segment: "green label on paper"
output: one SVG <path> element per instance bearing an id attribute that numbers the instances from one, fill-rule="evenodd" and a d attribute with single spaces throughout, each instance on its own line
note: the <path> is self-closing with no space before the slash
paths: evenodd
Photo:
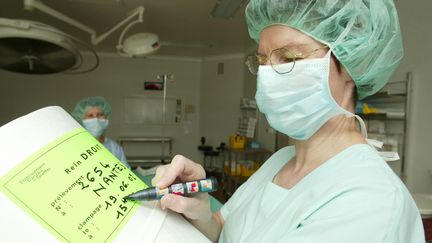
<path id="1" fill-rule="evenodd" d="M 148 187 L 136 175 L 127 168 L 113 155 L 91 135 L 84 128 L 79 128 L 65 135 L 41 149 L 16 167 L 0 179 L 0 189 L 18 205 L 44 226 L 62 242 L 108 242 L 112 241 L 137 209 L 139 204 L 122 199 L 126 195 Z"/>

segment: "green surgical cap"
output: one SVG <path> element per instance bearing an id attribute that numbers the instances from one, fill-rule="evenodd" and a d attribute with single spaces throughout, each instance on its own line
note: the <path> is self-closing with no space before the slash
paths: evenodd
<path id="1" fill-rule="evenodd" d="M 329 46 L 338 60 L 346 69 L 355 82 L 359 100 L 375 93 L 385 85 L 401 61 L 403 54 L 403 49 L 401 35 L 396 8 L 392 0 L 250 0 L 246 10 L 246 17 L 248 25 L 249 35 L 258 42 L 260 33 L 266 27 L 279 24 L 294 28 Z"/>
<path id="2" fill-rule="evenodd" d="M 74 109 L 71 114 L 78 122 L 82 124 L 82 121 L 87 108 L 90 107 L 99 107 L 105 115 L 107 118 L 111 113 L 111 107 L 107 101 L 102 97 L 97 96 L 95 97 L 88 97 L 81 100 L 77 103 Z"/>

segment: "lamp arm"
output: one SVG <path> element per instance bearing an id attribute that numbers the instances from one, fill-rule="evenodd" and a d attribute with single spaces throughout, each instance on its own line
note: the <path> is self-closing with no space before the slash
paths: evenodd
<path id="1" fill-rule="evenodd" d="M 133 21 L 128 24 L 123 30 L 121 33 L 121 35 L 119 37 L 117 48 L 117 49 L 121 50 L 120 49 L 124 46 L 122 45 L 124 36 L 129 29 L 134 25 L 140 23 L 142 23 L 142 20 L 140 19 Z"/>
<path id="2" fill-rule="evenodd" d="M 131 12 L 131 14 L 122 21 L 112 28 L 103 34 L 98 37 L 96 35 L 92 35 L 92 43 L 95 45 L 99 44 L 102 41 L 106 38 L 111 34 L 130 21 L 138 15 L 138 19 L 131 23 L 135 24 L 136 22 L 141 23 L 143 22 L 143 17 L 144 7 L 142 6 L 140 6 L 135 9 L 135 10 Z M 131 28 L 129 27 L 133 24 L 130 24 L 126 29 Z"/>
<path id="3" fill-rule="evenodd" d="M 44 4 L 38 0 L 24 0 L 24 6 L 25 10 L 31 10 L 38 9 L 38 10 L 61 20 L 76 27 L 77 28 L 83 30 L 91 35 L 91 41 L 93 45 L 97 45 L 115 31 L 138 15 L 138 20 L 141 24 L 143 21 L 143 17 L 144 7 L 140 6 L 131 12 L 129 16 L 109 30 L 103 34 L 99 36 L 96 35 L 96 31 L 77 21 L 59 12 Z"/>

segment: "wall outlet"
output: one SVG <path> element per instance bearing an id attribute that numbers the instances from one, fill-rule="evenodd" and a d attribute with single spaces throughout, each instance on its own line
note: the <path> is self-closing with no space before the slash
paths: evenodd
<path id="1" fill-rule="evenodd" d="M 195 105 L 193 104 L 186 104 L 185 107 L 185 112 L 188 113 L 194 113 L 195 111 Z"/>
<path id="2" fill-rule="evenodd" d="M 217 74 L 220 75 L 224 74 L 224 63 L 222 62 L 220 63 L 218 63 L 217 66 Z"/>

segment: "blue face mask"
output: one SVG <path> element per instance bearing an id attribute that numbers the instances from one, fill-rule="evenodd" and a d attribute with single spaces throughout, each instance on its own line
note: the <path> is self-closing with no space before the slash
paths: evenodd
<path id="1" fill-rule="evenodd" d="M 345 114 L 350 117 L 355 115 L 350 112 L 340 107 L 331 95 L 328 78 L 329 76 L 330 50 L 324 58 L 312 59 L 306 59 L 297 61 L 292 71 L 286 74 L 277 74 L 270 65 L 263 65 L 259 67 L 257 78 L 257 91 L 255 97 L 260 111 L 265 114 L 270 126 L 278 131 L 298 140 L 307 140 L 324 124 L 331 118 L 340 114 Z M 278 70 L 285 68 L 291 69 L 291 64 L 279 64 Z"/>
<path id="2" fill-rule="evenodd" d="M 107 119 L 91 118 L 93 119 L 87 119 L 83 120 L 83 124 L 84 126 L 88 131 L 91 134 L 95 137 L 98 138 L 104 133 L 109 123 L 109 120 Z"/>

